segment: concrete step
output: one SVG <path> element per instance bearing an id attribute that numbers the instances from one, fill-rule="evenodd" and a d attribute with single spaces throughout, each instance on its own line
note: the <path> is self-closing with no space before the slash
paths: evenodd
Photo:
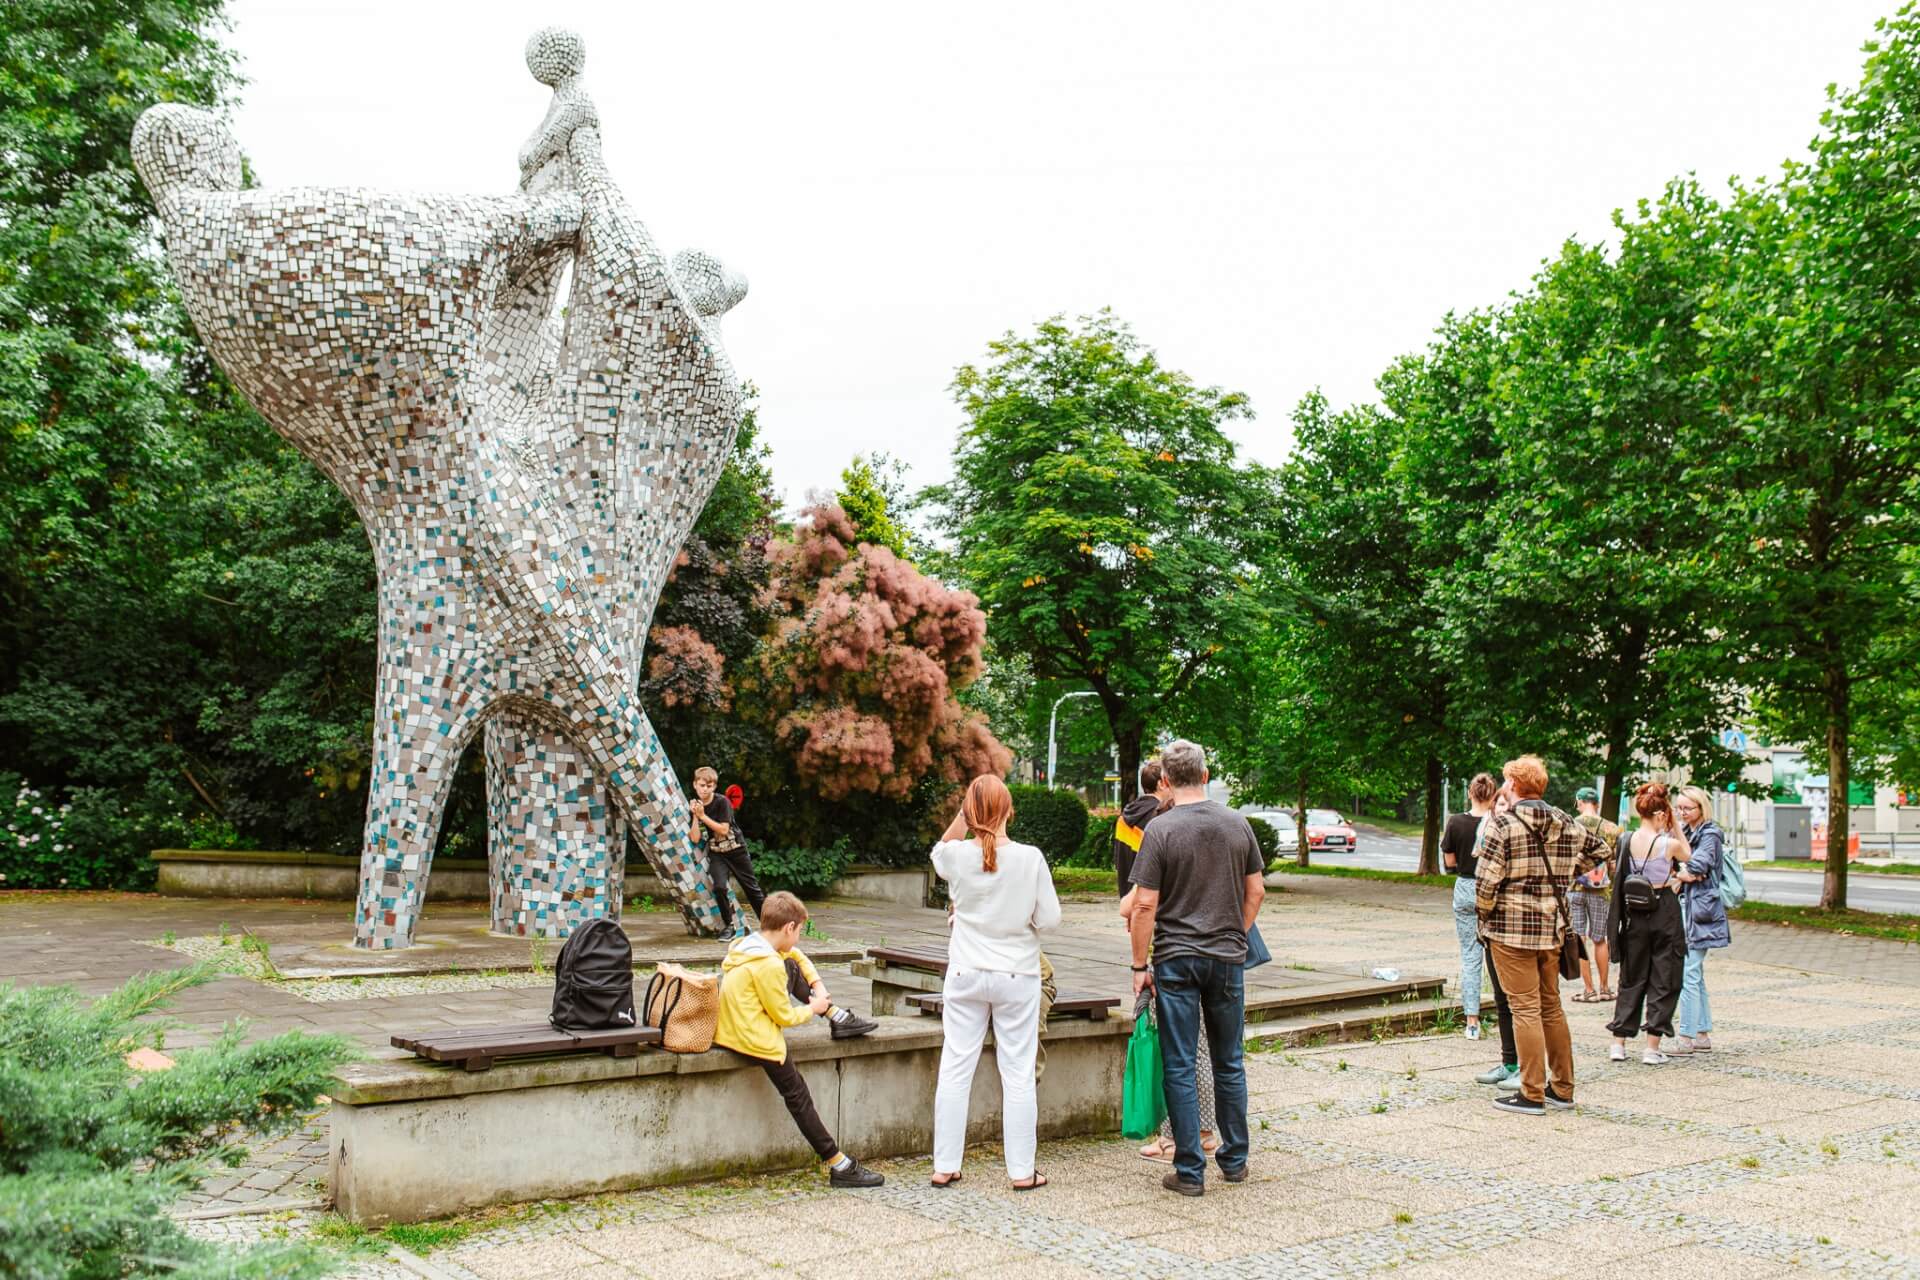
<path id="1" fill-rule="evenodd" d="M 1447 979 L 1443 977 L 1413 977 L 1389 983 L 1370 979 L 1353 979 L 1284 992 L 1266 992 L 1259 988 L 1248 988 L 1245 1006 L 1247 1023 L 1261 1023 L 1323 1013 L 1354 1011 L 1438 998 L 1444 993 Z"/>
<path id="2" fill-rule="evenodd" d="M 1432 1028 L 1445 1011 L 1461 1009 L 1457 998 L 1435 997 L 1357 1008 L 1315 1010 L 1257 1022 L 1249 1021 L 1243 1033 L 1248 1049 L 1287 1048 L 1342 1042 L 1366 1041 L 1379 1037 L 1413 1034 Z"/>

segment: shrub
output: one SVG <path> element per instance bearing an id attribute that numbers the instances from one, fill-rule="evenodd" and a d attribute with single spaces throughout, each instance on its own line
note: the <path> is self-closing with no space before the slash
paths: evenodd
<path id="1" fill-rule="evenodd" d="M 844 837 L 828 848 L 754 849 L 753 860 L 756 877 L 768 891 L 786 890 L 804 898 L 824 896 L 853 860 L 849 840 Z"/>
<path id="2" fill-rule="evenodd" d="M 1041 848 L 1050 866 L 1066 863 L 1081 849 L 1088 825 L 1088 812 L 1083 801 L 1073 791 L 1051 790 L 1037 786 L 1013 786 L 1011 790 L 1015 817 L 1009 827 L 1009 837 Z"/>
<path id="3" fill-rule="evenodd" d="M 183 990 L 218 976 L 218 966 L 203 965 L 177 972 L 140 974 L 118 990 L 88 1002 L 69 987 L 0 987 L 0 1110 L 8 1119 L 0 1138 L 0 1276 L 144 1277 L 181 1276 L 298 1280 L 323 1274 L 334 1260 L 307 1245 L 276 1244 L 241 1253 L 188 1237 L 166 1211 L 173 1199 L 200 1184 L 214 1158 L 236 1165 L 244 1153 L 231 1139 L 245 1129 L 271 1135 L 294 1128 L 310 1113 L 336 1067 L 356 1052 L 345 1038 L 293 1032 L 245 1044 L 237 1026 L 206 1048 L 181 1053 L 171 1069 L 142 1075 L 126 1063 L 134 1048 L 157 1046 L 161 1025 L 146 1018 Z"/>
<path id="4" fill-rule="evenodd" d="M 1081 845 L 1068 860 L 1066 865 L 1077 868 L 1111 868 L 1113 864 L 1112 841 L 1118 816 L 1110 812 L 1090 813 Z"/>
<path id="5" fill-rule="evenodd" d="M 154 870 L 148 854 L 152 848 L 184 844 L 189 828 L 176 812 L 160 812 L 157 806 L 127 803 L 117 793 L 103 788 L 76 788 L 61 795 L 52 788 L 33 786 L 15 774 L 0 772 L 0 813 L 4 813 L 6 829 L 0 838 L 0 889 L 145 889 L 151 887 Z"/>
<path id="6" fill-rule="evenodd" d="M 1262 857 L 1263 865 L 1270 863 L 1279 855 L 1280 847 L 1279 834 L 1273 825 L 1263 819 L 1257 818 L 1248 818 L 1249 824 L 1252 829 Z"/>

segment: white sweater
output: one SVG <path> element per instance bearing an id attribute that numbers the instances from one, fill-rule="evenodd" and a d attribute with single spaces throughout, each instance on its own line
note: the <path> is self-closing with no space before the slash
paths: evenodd
<path id="1" fill-rule="evenodd" d="M 1038 931 L 1055 927 L 1061 920 L 1060 906 L 1044 856 L 1036 847 L 1008 840 L 996 844 L 996 871 L 984 872 L 979 844 L 975 839 L 938 842 L 930 855 L 936 873 L 947 882 L 954 912 L 949 949 L 949 968 L 1038 976 L 1040 955 Z"/>

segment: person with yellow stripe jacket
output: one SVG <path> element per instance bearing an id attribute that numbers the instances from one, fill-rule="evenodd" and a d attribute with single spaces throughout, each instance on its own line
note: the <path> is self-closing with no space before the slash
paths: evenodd
<path id="1" fill-rule="evenodd" d="M 1124 806 L 1116 823 L 1112 840 L 1112 847 L 1119 893 L 1123 898 L 1132 886 L 1132 869 L 1142 841 L 1147 823 L 1161 811 L 1165 799 L 1159 794 L 1162 783 L 1162 772 L 1158 761 L 1149 760 L 1142 766 L 1140 774 L 1141 791 Z"/>

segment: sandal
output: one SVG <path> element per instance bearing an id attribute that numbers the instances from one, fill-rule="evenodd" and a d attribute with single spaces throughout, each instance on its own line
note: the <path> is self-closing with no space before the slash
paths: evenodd
<path id="1" fill-rule="evenodd" d="M 1610 990 L 1603 988 L 1598 994 L 1600 1001 L 1612 1001 L 1616 999 L 1616 993 Z"/>
<path id="2" fill-rule="evenodd" d="M 937 1174 L 930 1181 L 930 1186 L 937 1189 L 945 1189 L 953 1186 L 961 1182 L 963 1175 L 960 1171 L 951 1174 L 943 1175 Z"/>
<path id="3" fill-rule="evenodd" d="M 1173 1144 L 1165 1139 L 1156 1139 L 1154 1142 L 1140 1148 L 1138 1154 L 1143 1159 L 1160 1163 L 1171 1163 L 1175 1152 Z"/>
<path id="4" fill-rule="evenodd" d="M 1049 1179 L 1036 1169 L 1030 1181 L 1023 1183 L 1017 1181 L 1010 1183 L 1013 1190 L 1019 1192 L 1035 1190 L 1049 1185 Z"/>

